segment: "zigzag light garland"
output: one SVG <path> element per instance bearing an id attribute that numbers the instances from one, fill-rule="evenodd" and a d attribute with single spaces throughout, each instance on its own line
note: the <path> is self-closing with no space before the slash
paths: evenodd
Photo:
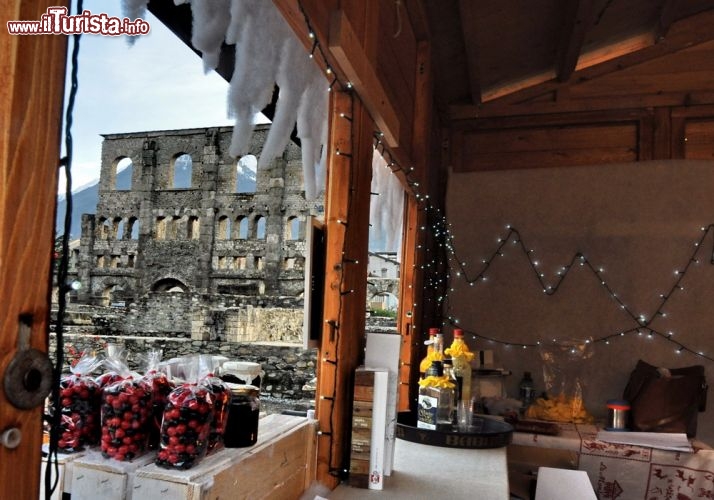
<path id="1" fill-rule="evenodd" d="M 555 294 L 572 268 L 579 265 L 589 270 L 618 305 L 633 321 L 637 326 L 601 337 L 592 341 L 609 344 L 612 339 L 634 333 L 641 336 L 646 334 L 648 338 L 660 337 L 674 344 L 677 353 L 687 352 L 711 361 L 714 359 L 701 351 L 695 350 L 672 338 L 673 332 L 664 333 L 654 329 L 650 325 L 659 316 L 666 316 L 664 309 L 670 298 L 677 292 L 683 290 L 682 281 L 693 265 L 701 261 L 696 257 L 700 247 L 709 233 L 714 231 L 714 224 L 701 228 L 703 234 L 695 244 L 695 250 L 684 266 L 675 272 L 677 278 L 667 293 L 660 295 L 661 301 L 658 307 L 649 318 L 642 315 L 636 315 L 620 298 L 608 284 L 603 275 L 604 269 L 593 265 L 582 252 L 577 252 L 566 266 L 561 267 L 556 283 L 550 286 L 544 279 L 545 275 L 538 269 L 539 262 L 533 258 L 533 250 L 526 246 L 519 231 L 509 225 L 505 237 L 498 239 L 498 246 L 490 257 L 482 261 L 483 265 L 475 276 L 470 276 L 463 261 L 459 258 L 453 246 L 451 234 L 446 230 L 446 246 L 455 264 L 447 278 L 455 277 L 465 280 L 471 287 L 487 280 L 485 274 L 494 259 L 503 255 L 502 250 L 510 242 L 522 250 L 544 292 L 548 295 Z M 504 341 L 465 329 L 474 339 L 478 338 L 505 345 L 525 348 L 541 346 L 542 342 L 528 343 L 520 343 Z M 450 324 L 463 328 L 458 319 L 448 315 L 447 319 Z M 444 298 L 447 312 L 450 310 L 448 292 Z M 709 262 L 714 265 L 714 254 Z"/>

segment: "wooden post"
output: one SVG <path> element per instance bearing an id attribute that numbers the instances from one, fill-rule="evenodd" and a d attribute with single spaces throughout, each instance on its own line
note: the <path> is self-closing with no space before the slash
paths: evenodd
<path id="1" fill-rule="evenodd" d="M 11 0 L 3 2 L 1 26 L 5 31 L 0 37 L 0 326 L 0 371 L 4 382 L 6 369 L 18 350 L 19 319 L 22 315 L 26 323 L 30 323 L 30 347 L 47 352 L 50 299 L 50 265 L 53 248 L 54 222 L 66 47 L 67 37 L 53 35 L 11 36 L 7 33 L 6 20 L 38 21 L 50 6 L 68 4 L 63 0 L 41 0 L 29 1 Z M 21 441 L 16 449 L 0 446 L 0 498 L 38 499 L 42 440 L 41 407 L 25 410 L 16 409 L 7 399 L 4 391 L 0 389 L 0 433 L 12 427 L 21 430 Z"/>
<path id="2" fill-rule="evenodd" d="M 358 99 L 350 94 L 334 91 L 331 96 L 329 118 L 328 173 L 326 199 L 326 228 L 327 240 L 323 335 L 318 360 L 318 379 L 316 409 L 319 426 L 317 450 L 317 480 L 331 488 L 338 484 L 340 475 L 347 466 L 350 437 L 350 425 L 354 370 L 361 364 L 364 342 L 368 239 L 372 152 L 372 136 L 375 126 Z"/>

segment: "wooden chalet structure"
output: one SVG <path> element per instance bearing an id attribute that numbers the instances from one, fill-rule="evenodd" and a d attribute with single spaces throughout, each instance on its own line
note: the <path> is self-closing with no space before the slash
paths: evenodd
<path id="1" fill-rule="evenodd" d="M 441 316 L 431 290 L 424 287 L 426 255 L 438 242 L 424 227 L 423 195 L 443 207 L 446 182 L 453 173 L 525 168 L 536 158 L 541 167 L 561 167 L 654 160 L 714 158 L 714 0 L 482 0 L 272 0 L 309 51 L 317 39 L 325 58 L 314 58 L 318 64 L 327 65 L 338 79 L 330 98 L 328 176 L 326 194 L 327 263 L 324 302 L 325 327 L 319 353 L 317 415 L 322 432 L 318 437 L 316 478 L 335 488 L 349 441 L 353 374 L 363 352 L 372 147 L 377 132 L 405 185 L 406 199 L 398 328 L 403 340 L 400 391 L 402 409 L 407 409 L 415 391 L 423 331 Z M 9 36 L 3 21 L 0 50 L 0 374 L 4 372 L 20 348 L 18 334 L 30 327 L 29 346 L 44 352 L 48 347 L 51 260 L 67 49 L 65 36 Z M 18 427 L 23 437 L 17 449 L 0 446 L 0 498 L 36 499 L 39 486 L 41 429 L 41 408 L 17 409 L 0 390 L 0 431 Z M 3 20 L 33 20 L 64 0 L 2 0 Z M 176 14 L 173 2 L 153 0 L 148 9 L 185 40 L 191 20 Z M 229 75 L 233 64 L 226 54 L 218 71 Z M 344 261 L 344 249 L 349 248 L 351 262 Z"/>

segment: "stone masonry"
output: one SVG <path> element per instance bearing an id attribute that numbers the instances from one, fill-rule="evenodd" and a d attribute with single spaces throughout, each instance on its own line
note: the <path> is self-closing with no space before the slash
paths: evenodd
<path id="1" fill-rule="evenodd" d="M 133 332 L 160 332 L 168 329 L 173 334 L 187 333 L 196 340 L 242 341 L 269 340 L 301 342 L 302 296 L 304 289 L 305 225 L 311 215 L 320 217 L 324 211 L 321 199 L 310 203 L 304 198 L 300 150 L 291 142 L 283 155 L 256 173 L 255 192 L 237 192 L 237 161 L 227 154 L 233 128 L 221 127 L 170 131 L 112 134 L 104 135 L 97 215 L 83 214 L 80 248 L 75 253 L 76 278 L 83 284 L 75 299 L 77 303 L 130 308 L 126 315 Z M 174 170 L 177 158 L 190 156 L 191 180 L 188 188 L 174 188 Z M 131 189 L 117 189 L 117 164 L 128 157 L 133 163 Z M 269 127 L 256 126 L 249 153 L 259 157 Z M 268 301 L 292 302 L 285 307 L 266 308 Z M 271 297 L 247 303 L 245 297 Z"/>

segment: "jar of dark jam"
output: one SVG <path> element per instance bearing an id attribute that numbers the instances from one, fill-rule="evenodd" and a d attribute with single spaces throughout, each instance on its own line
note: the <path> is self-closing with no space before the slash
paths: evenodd
<path id="1" fill-rule="evenodd" d="M 260 408 L 259 391 L 257 387 L 248 385 L 231 386 L 232 398 L 228 415 L 226 428 L 224 436 L 224 446 L 227 448 L 235 448 L 253 446 L 257 440 Z"/>

